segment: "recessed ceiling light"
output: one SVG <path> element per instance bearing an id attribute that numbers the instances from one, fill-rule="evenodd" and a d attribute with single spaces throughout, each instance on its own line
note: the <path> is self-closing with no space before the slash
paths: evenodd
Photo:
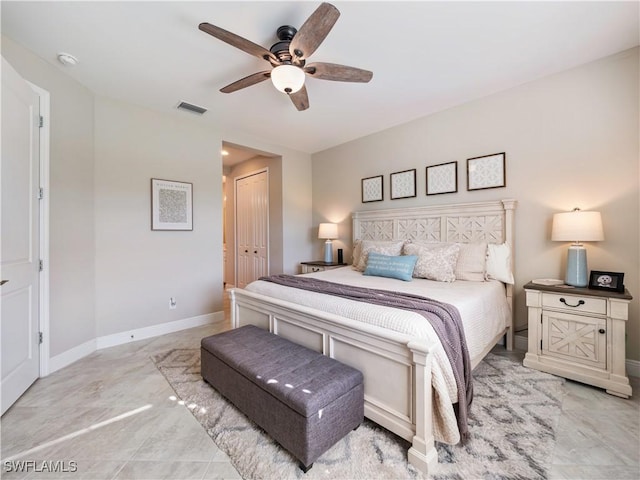
<path id="1" fill-rule="evenodd" d="M 66 53 L 59 53 L 57 56 L 58 59 L 63 65 L 68 66 L 74 66 L 78 64 L 79 60 L 74 56 L 70 54 Z"/>
<path id="2" fill-rule="evenodd" d="M 222 150 L 221 152 L 222 156 L 228 156 L 229 154 L 229 152 L 225 150 Z"/>

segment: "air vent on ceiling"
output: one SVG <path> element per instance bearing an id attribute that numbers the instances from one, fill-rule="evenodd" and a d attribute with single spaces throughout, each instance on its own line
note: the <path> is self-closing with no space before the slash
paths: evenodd
<path id="1" fill-rule="evenodd" d="M 200 115 L 204 114 L 207 110 L 205 108 L 198 106 L 185 102 L 180 102 L 176 108 L 184 110 Z"/>

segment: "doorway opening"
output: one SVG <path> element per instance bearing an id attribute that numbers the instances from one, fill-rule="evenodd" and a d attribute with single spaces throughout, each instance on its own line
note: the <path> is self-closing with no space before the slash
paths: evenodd
<path id="1" fill-rule="evenodd" d="M 222 145 L 223 155 L 223 235 L 224 277 L 225 289 L 243 285 L 263 274 L 283 272 L 283 237 L 282 204 L 283 192 L 282 183 L 282 159 L 279 155 L 224 141 Z M 238 198 L 236 191 L 239 179 L 247 179 L 240 183 L 243 190 L 252 200 Z M 238 218 L 238 204 L 240 200 L 240 212 L 245 218 Z M 263 171 L 268 173 L 263 177 L 253 176 Z M 262 193 L 264 196 L 262 201 L 257 200 Z M 239 234 L 240 220 L 243 226 Z M 266 237 L 254 236 L 263 233 Z"/>

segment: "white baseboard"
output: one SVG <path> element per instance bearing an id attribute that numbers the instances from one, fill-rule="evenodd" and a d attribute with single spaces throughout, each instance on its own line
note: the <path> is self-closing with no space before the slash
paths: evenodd
<path id="1" fill-rule="evenodd" d="M 212 313 L 132 330 L 115 334 L 98 337 L 68 350 L 49 359 L 49 374 L 67 366 L 84 357 L 98 350 L 136 341 L 179 331 L 222 321 L 224 320 L 224 312 L 221 311 Z"/>
<path id="2" fill-rule="evenodd" d="M 48 374 L 52 373 L 71 364 L 80 359 L 96 351 L 96 339 L 93 339 L 70 349 L 49 359 L 49 363 Z"/>
<path id="3" fill-rule="evenodd" d="M 519 351 L 523 351 L 526 352 L 528 348 L 528 337 L 517 334 L 514 337 L 514 349 Z"/>
<path id="4" fill-rule="evenodd" d="M 103 336 L 97 338 L 97 348 L 98 350 L 158 336 L 182 330 L 201 326 L 219 321 L 224 319 L 224 312 L 215 312 L 212 313 L 164 323 L 109 335 Z"/>
<path id="5" fill-rule="evenodd" d="M 640 361 L 628 359 L 626 359 L 626 367 L 627 375 L 629 376 L 640 377 Z"/>

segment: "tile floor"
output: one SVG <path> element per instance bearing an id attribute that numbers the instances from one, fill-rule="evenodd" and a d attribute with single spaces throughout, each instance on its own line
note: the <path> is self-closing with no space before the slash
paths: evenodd
<path id="1" fill-rule="evenodd" d="M 98 351 L 83 359 L 36 382 L 1 419 L 0 428 L 2 469 L 0 475 L 3 479 L 46 479 L 51 478 L 100 479 L 234 479 L 240 478 L 224 453 L 219 450 L 185 406 L 177 405 L 172 389 L 150 360 L 150 356 L 176 347 L 197 348 L 201 338 L 229 328 L 229 321 L 196 328 Z M 631 378 L 635 396 L 627 401 L 607 394 L 603 390 L 568 381 L 550 476 L 555 479 L 640 479 L 640 378 Z M 42 471 L 42 460 L 66 462 L 58 466 L 71 470 L 75 461 L 78 471 L 66 473 L 28 472 L 7 472 L 7 461 L 34 460 Z M 522 353 L 505 351 L 499 346 L 493 352 L 522 358 Z"/>

